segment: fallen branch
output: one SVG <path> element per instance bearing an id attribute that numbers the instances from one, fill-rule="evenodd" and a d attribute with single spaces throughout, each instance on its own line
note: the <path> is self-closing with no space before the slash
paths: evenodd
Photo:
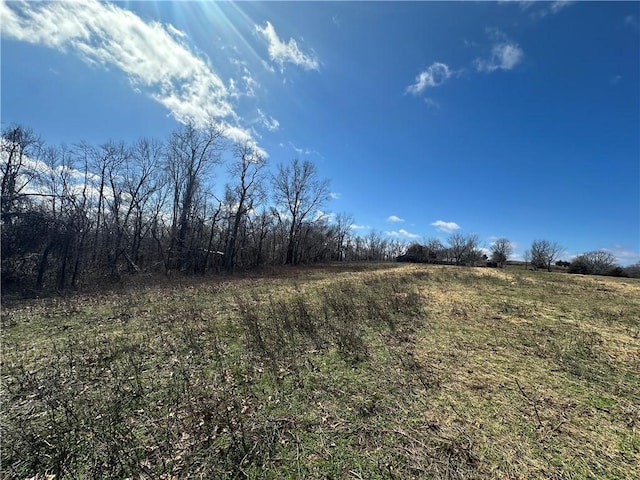
<path id="1" fill-rule="evenodd" d="M 527 401 L 531 404 L 533 408 L 540 428 L 544 427 L 543 426 L 537 407 L 536 402 L 529 398 L 526 394 L 523 388 L 520 384 L 517 378 L 516 377 L 515 381 L 517 385 L 520 392 Z"/>

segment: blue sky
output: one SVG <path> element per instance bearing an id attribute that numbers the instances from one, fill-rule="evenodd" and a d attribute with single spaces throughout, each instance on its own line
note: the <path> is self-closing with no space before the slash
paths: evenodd
<path id="1" fill-rule="evenodd" d="M 366 236 L 372 229 L 387 238 L 422 240 L 433 236 L 445 240 L 451 232 L 476 233 L 485 247 L 503 235 L 515 243 L 517 257 L 536 239 L 554 240 L 567 248 L 564 257 L 595 249 L 609 249 L 624 265 L 640 261 L 640 3 L 636 2 L 261 2 L 147 2 L 89 3 L 2 2 L 1 114 L 3 126 L 18 122 L 31 127 L 50 144 L 167 137 L 180 121 L 210 117 L 226 127 L 230 139 L 253 139 L 267 155 L 271 166 L 297 158 L 314 161 L 323 177 L 330 178 L 333 197 L 324 210 L 354 215 L 354 231 Z"/>

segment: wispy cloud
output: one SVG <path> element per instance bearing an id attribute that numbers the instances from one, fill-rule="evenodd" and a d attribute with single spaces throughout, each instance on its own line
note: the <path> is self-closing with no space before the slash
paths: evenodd
<path id="1" fill-rule="evenodd" d="M 255 91 L 261 86 L 255 79 L 247 67 L 246 62 L 234 58 L 230 58 L 230 63 L 238 69 L 238 74 L 240 78 L 241 82 L 234 79 L 233 78 L 229 80 L 229 94 L 231 97 L 238 98 L 242 96 L 253 98 L 257 96 Z M 244 88 L 240 90 L 241 86 Z"/>
<path id="2" fill-rule="evenodd" d="M 433 99 L 426 97 L 424 99 L 425 104 L 430 108 L 437 109 L 441 108 L 440 107 L 439 103 L 435 102 Z"/>
<path id="3" fill-rule="evenodd" d="M 441 85 L 454 73 L 451 70 L 445 63 L 435 62 L 426 69 L 418 74 L 414 84 L 410 85 L 406 88 L 406 92 L 415 95 L 419 95 L 427 89 Z"/>
<path id="4" fill-rule="evenodd" d="M 350 227 L 353 230 L 361 230 L 370 229 L 371 227 L 367 225 L 360 225 L 353 223 L 355 224 L 351 224 Z"/>
<path id="5" fill-rule="evenodd" d="M 602 250 L 606 251 L 612 254 L 615 258 L 617 263 L 621 265 L 626 266 L 631 264 L 640 262 L 640 252 L 638 251 L 631 250 L 621 245 L 615 245 L 611 248 L 603 248 Z"/>
<path id="6" fill-rule="evenodd" d="M 270 59 L 280 65 L 281 71 L 286 63 L 290 63 L 301 67 L 306 70 L 319 70 L 319 61 L 313 56 L 303 53 L 298 46 L 297 42 L 292 38 L 286 43 L 281 40 L 275 30 L 272 24 L 267 21 L 264 27 L 257 25 L 255 27 L 256 31 L 260 33 L 268 43 L 268 51 Z"/>
<path id="7" fill-rule="evenodd" d="M 572 0 L 543 1 L 537 0 L 500 0 L 497 2 L 504 5 L 509 4 L 516 4 L 520 6 L 521 10 L 528 11 L 532 19 L 541 19 L 549 15 L 554 15 L 560 12 L 560 11 L 576 2 Z"/>
<path id="8" fill-rule="evenodd" d="M 498 70 L 512 70 L 515 66 L 521 62 L 524 55 L 522 48 L 516 43 L 510 40 L 501 32 L 496 30 L 492 34 L 494 41 L 491 51 L 491 56 L 487 59 L 478 58 L 473 62 L 476 69 L 481 72 L 492 72 Z"/>
<path id="9" fill-rule="evenodd" d="M 435 227 L 440 231 L 447 233 L 451 233 L 461 228 L 457 223 L 453 222 L 447 222 L 440 220 L 436 221 L 430 224 Z"/>
<path id="10" fill-rule="evenodd" d="M 259 118 L 260 123 L 269 131 L 275 131 L 279 129 L 280 125 L 278 120 L 266 114 L 260 109 L 258 107 L 257 111 Z"/>
<path id="11" fill-rule="evenodd" d="M 625 25 L 630 26 L 637 29 L 640 28 L 640 22 L 636 16 L 632 15 L 627 15 L 624 19 L 624 21 Z"/>
<path id="12" fill-rule="evenodd" d="M 419 238 L 421 236 L 417 234 L 411 233 L 404 229 L 399 229 L 401 230 L 393 231 L 387 231 L 384 233 L 388 236 L 396 238 L 415 239 Z"/>
<path id="13" fill-rule="evenodd" d="M 2 18 L 2 35 L 22 41 L 40 45 L 79 56 L 85 62 L 105 68 L 115 67 L 127 76 L 134 89 L 144 92 L 168 109 L 179 122 L 192 121 L 200 125 L 212 119 L 225 128 L 228 136 L 233 139 L 242 141 L 251 139 L 250 133 L 238 124 L 241 119 L 234 110 L 228 88 L 219 76 L 215 73 L 208 60 L 193 52 L 186 43 L 186 34 L 172 26 L 154 22 L 146 22 L 132 12 L 108 3 L 89 0 L 82 2 L 23 2 L 0 3 L 0 14 Z"/>
<path id="14" fill-rule="evenodd" d="M 342 194 L 337 192 L 331 192 L 330 191 L 329 196 L 332 200 L 337 200 L 341 198 Z"/>
<path id="15" fill-rule="evenodd" d="M 299 155 L 310 155 L 314 154 L 319 155 L 319 151 L 318 153 L 317 151 L 312 149 L 306 148 L 297 147 L 296 145 L 291 142 L 289 142 L 290 147 Z"/>
<path id="16" fill-rule="evenodd" d="M 558 13 L 575 2 L 568 0 L 559 0 L 551 2 L 533 2 L 539 4 L 543 4 L 546 6 L 535 11 L 531 13 L 532 18 L 537 19 L 541 19 L 549 15 L 554 15 Z"/>
<path id="17" fill-rule="evenodd" d="M 388 217 L 387 220 L 389 222 L 395 223 L 404 222 L 405 220 L 395 215 L 392 215 Z"/>

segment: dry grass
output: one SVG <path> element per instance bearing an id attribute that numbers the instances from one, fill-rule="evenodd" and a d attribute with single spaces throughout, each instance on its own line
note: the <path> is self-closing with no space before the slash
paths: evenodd
<path id="1" fill-rule="evenodd" d="M 636 280 L 573 276 L 553 273 L 392 264 L 365 264 L 277 270 L 258 276 L 221 280 L 186 279 L 95 294 L 4 303 L 2 315 L 2 475 L 8 478 L 239 478 L 640 478 L 640 282 Z"/>

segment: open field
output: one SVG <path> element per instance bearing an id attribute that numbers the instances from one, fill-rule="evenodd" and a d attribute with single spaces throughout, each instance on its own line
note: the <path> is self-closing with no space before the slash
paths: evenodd
<path id="1" fill-rule="evenodd" d="M 575 276 L 512 269 L 500 270 L 400 264 L 357 264 L 281 270 L 278 275 L 229 279 L 185 279 L 179 283 L 137 287 L 106 293 L 4 303 L 2 314 L 2 477 L 7 479 L 48 478 L 120 478 L 143 479 L 210 478 L 540 478 L 640 478 L 640 280 Z"/>

